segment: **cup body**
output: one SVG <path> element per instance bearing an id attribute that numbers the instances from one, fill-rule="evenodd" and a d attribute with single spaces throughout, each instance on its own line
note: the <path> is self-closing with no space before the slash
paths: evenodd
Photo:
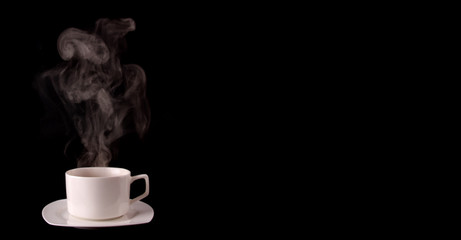
<path id="1" fill-rule="evenodd" d="M 128 212 L 130 204 L 130 194 L 131 174 L 129 170 L 121 168 L 103 167 L 89 167 L 87 168 L 78 168 L 67 171 L 65 175 L 66 179 L 66 184 L 67 206 L 69 214 L 81 218 L 96 220 L 102 220 L 120 217 Z"/>

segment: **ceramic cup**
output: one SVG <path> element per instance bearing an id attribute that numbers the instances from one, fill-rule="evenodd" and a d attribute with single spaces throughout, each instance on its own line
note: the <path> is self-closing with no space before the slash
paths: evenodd
<path id="1" fill-rule="evenodd" d="M 127 213 L 131 204 L 144 198 L 149 195 L 149 180 L 147 175 L 143 174 L 132 176 L 129 170 L 121 168 L 107 167 L 88 167 L 84 168 L 76 168 L 65 172 L 66 182 L 67 206 L 69 214 L 76 217 L 94 220 L 102 220 L 120 217 Z M 145 179 L 145 191 L 140 195 L 130 200 L 130 187 L 132 182 L 139 179 Z"/>

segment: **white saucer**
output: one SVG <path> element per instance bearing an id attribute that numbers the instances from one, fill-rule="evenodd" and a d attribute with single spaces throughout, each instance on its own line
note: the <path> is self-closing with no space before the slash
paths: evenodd
<path id="1" fill-rule="evenodd" d="M 143 202 L 139 201 L 136 202 L 131 205 L 129 211 L 124 215 L 118 218 L 107 220 L 95 221 L 77 218 L 72 216 L 68 214 L 67 207 L 67 199 L 61 199 L 48 204 L 43 208 L 42 212 L 42 216 L 47 223 L 51 225 L 58 226 L 68 227 L 85 228 L 93 228 L 112 227 L 134 225 L 147 223 L 151 221 L 154 215 L 153 209 L 147 204 Z"/>

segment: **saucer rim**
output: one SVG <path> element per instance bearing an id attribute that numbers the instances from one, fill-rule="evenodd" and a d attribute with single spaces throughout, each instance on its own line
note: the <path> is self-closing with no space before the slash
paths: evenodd
<path id="1" fill-rule="evenodd" d="M 57 223 L 49 220 L 51 219 L 46 216 L 45 209 L 51 208 L 55 205 L 59 204 L 60 202 L 67 201 L 67 199 L 60 199 L 49 203 L 43 207 L 42 212 L 42 217 L 47 224 L 54 226 L 68 227 L 81 228 L 98 228 L 117 227 L 135 225 L 145 224 L 151 222 L 154 216 L 154 211 L 152 207 L 148 204 L 142 201 L 138 201 L 132 204 L 142 204 L 147 207 L 148 207 L 151 213 L 149 217 L 150 218 L 146 218 L 142 221 L 130 223 L 125 221 L 126 222 L 113 223 L 114 219 L 108 220 L 97 220 L 98 225 L 96 227 L 92 221 L 92 220 L 79 219 L 84 223 L 88 224 L 77 225 Z M 110 225 L 100 225 L 102 223 L 106 223 Z M 69 218 L 62 217 L 62 219 L 66 220 Z M 65 211 L 67 211 L 67 206 L 65 206 Z"/>

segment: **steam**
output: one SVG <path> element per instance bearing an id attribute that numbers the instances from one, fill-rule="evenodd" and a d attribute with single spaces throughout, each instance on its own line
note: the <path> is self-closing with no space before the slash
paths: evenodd
<path id="1" fill-rule="evenodd" d="M 112 20 L 108 19 L 100 19 L 96 21 L 94 30 L 90 32 L 74 28 L 69 28 L 63 31 L 58 38 L 57 43 L 58 52 L 64 62 L 52 69 L 43 73 L 40 79 L 40 85 L 48 85 L 51 90 L 41 92 L 41 96 L 52 93 L 56 95 L 68 116 L 72 121 L 74 127 L 79 136 L 84 149 L 77 162 L 79 167 L 88 166 L 108 166 L 112 157 L 111 144 L 131 130 L 135 130 L 139 136 L 143 137 L 149 127 L 150 117 L 150 112 L 146 95 L 146 75 L 140 66 L 133 64 L 121 65 L 120 60 L 120 52 L 125 46 L 125 35 L 129 32 L 135 30 L 135 22 L 129 18 Z M 44 97 L 50 99 L 49 95 Z"/>

